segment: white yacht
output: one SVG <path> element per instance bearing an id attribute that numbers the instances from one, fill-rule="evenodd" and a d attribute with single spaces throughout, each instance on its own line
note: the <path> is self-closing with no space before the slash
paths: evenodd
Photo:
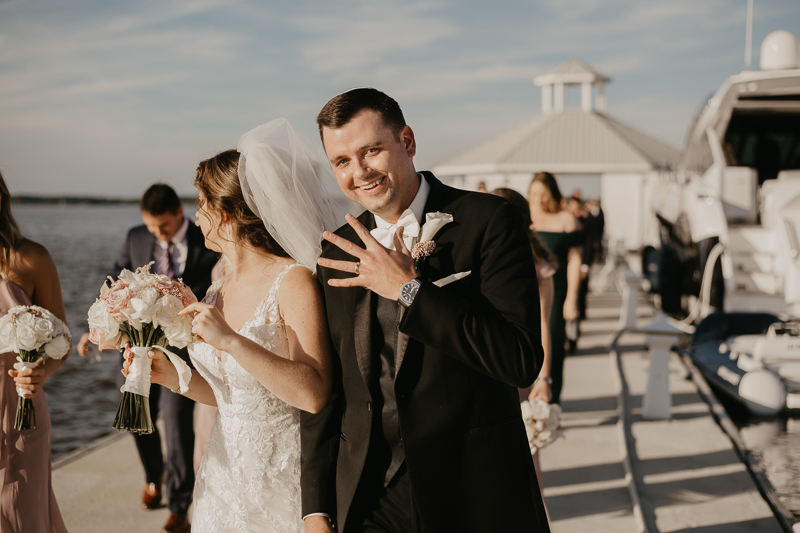
<path id="1" fill-rule="evenodd" d="M 699 327 L 694 340 L 693 356 L 707 376 L 757 413 L 770 414 L 786 407 L 800 409 L 800 329 L 794 321 L 800 318 L 800 40 L 789 31 L 776 31 L 767 36 L 761 45 L 760 70 L 749 70 L 730 77 L 699 111 L 690 128 L 678 170 L 662 182 L 656 212 L 661 228 L 661 249 L 649 259 L 644 271 L 657 273 L 662 305 L 667 312 L 679 312 L 688 295 L 697 295 L 703 307 L 726 313 Z"/>

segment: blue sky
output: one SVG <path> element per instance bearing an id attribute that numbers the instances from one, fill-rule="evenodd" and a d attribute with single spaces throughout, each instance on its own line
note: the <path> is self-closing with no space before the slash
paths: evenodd
<path id="1" fill-rule="evenodd" d="M 540 96 L 532 77 L 575 56 L 613 79 L 607 89 L 608 113 L 679 147 L 688 124 L 698 105 L 730 75 L 743 70 L 746 0 L 542 0 L 538 1 L 408 0 L 231 1 L 213 0 L 70 0 L 0 0 L 0 167 L 13 194 L 30 193 L 136 197 L 155 180 L 169 183 L 188 195 L 197 162 L 235 145 L 242 132 L 283 115 L 302 133 L 316 140 L 315 115 L 329 98 L 353 86 L 374 86 L 397 98 L 418 139 L 417 169 L 427 169 L 539 112 Z M 799 0 L 755 0 L 754 68 L 762 38 L 776 28 L 800 33 Z"/>

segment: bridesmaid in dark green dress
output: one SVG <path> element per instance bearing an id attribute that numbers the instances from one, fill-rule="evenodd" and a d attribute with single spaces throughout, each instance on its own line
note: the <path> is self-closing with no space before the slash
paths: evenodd
<path id="1" fill-rule="evenodd" d="M 553 305 L 550 316 L 550 329 L 552 348 L 551 370 L 552 384 L 552 403 L 559 403 L 563 382 L 563 365 L 565 354 L 566 328 L 566 320 L 575 320 L 579 317 L 577 303 L 580 277 L 582 233 L 579 221 L 570 213 L 561 208 L 561 194 L 554 176 L 546 171 L 535 175 L 529 190 L 529 200 L 534 228 L 551 252 L 557 257 L 558 267 L 553 277 L 554 287 Z"/>

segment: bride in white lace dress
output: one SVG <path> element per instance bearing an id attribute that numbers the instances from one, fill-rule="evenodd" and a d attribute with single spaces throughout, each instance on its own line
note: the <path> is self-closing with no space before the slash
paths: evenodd
<path id="1" fill-rule="evenodd" d="M 331 387 L 329 340 L 319 286 L 311 270 L 318 254 L 320 233 L 334 222 L 315 174 L 328 167 L 310 159 L 312 154 L 298 149 L 298 137 L 282 118 L 255 129 L 241 138 L 237 150 L 229 150 L 199 164 L 195 184 L 199 193 L 197 217 L 208 247 L 226 255 L 232 262 L 232 273 L 212 285 L 202 302 L 193 304 L 184 311 L 193 314 L 193 332 L 199 339 L 188 348 L 195 367 L 186 397 L 218 407 L 216 420 L 195 482 L 192 532 L 303 532 L 300 495 L 300 446 L 299 409 L 317 413 L 326 403 Z M 178 375 L 159 350 L 153 351 L 151 381 L 178 390 Z"/>

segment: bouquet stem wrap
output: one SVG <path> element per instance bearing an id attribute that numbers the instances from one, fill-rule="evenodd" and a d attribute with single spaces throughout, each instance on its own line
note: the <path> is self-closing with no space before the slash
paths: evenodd
<path id="1" fill-rule="evenodd" d="M 35 410 L 32 399 L 25 398 L 24 394 L 30 392 L 18 387 L 16 389 L 19 396 L 14 426 L 17 431 L 27 430 L 36 428 L 36 419 Z M 36 361 L 40 355 L 38 351 L 29 351 L 21 350 L 14 367 L 15 370 L 20 371 L 29 368 L 35 367 Z"/>
<path id="2" fill-rule="evenodd" d="M 151 366 L 152 361 L 147 354 L 151 350 L 157 349 L 162 351 L 176 369 L 179 379 L 181 394 L 185 393 L 188 389 L 188 385 L 191 378 L 191 370 L 188 366 L 180 357 L 161 346 L 133 346 L 130 350 L 134 355 L 125 384 L 121 387 L 122 397 L 119 404 L 113 426 L 116 430 L 125 430 L 133 433 L 144 434 L 151 434 L 154 429 L 150 411 L 149 401 Z"/>

